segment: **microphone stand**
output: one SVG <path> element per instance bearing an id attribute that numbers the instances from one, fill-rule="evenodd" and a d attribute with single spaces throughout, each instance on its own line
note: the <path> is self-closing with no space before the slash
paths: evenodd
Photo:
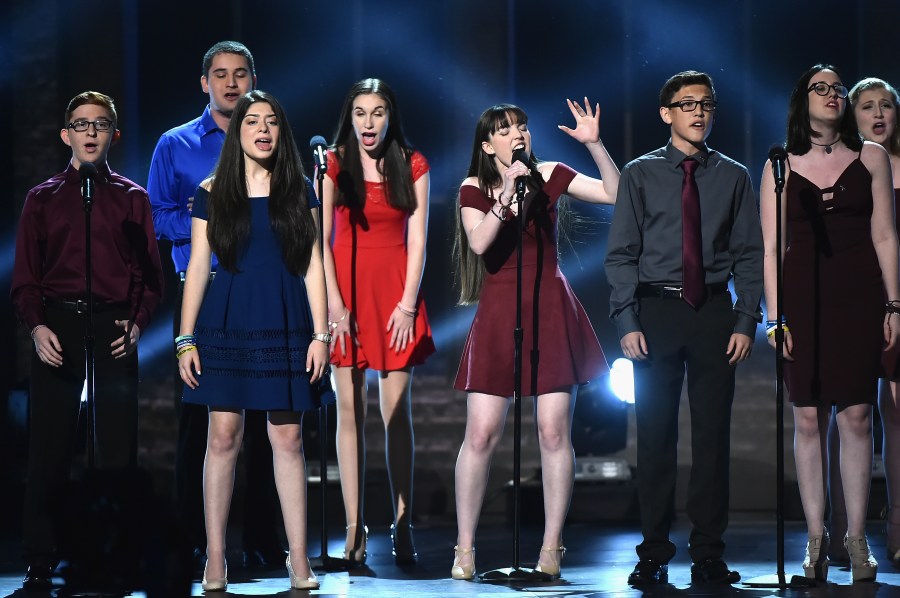
<path id="1" fill-rule="evenodd" d="M 94 306 L 92 295 L 91 219 L 95 181 L 90 174 L 83 174 L 82 190 L 85 230 L 85 266 L 86 314 L 84 336 L 86 391 L 86 402 L 85 406 L 87 442 L 87 463 L 89 471 L 95 468 L 95 447 L 96 443 L 95 418 L 95 339 L 93 334 L 94 326 L 93 316 Z"/>
<path id="2" fill-rule="evenodd" d="M 328 572 L 344 571 L 350 569 L 350 562 L 341 558 L 335 558 L 328 555 L 327 504 L 327 480 L 328 420 L 327 405 L 322 405 L 319 409 L 320 471 L 320 502 L 321 534 L 320 532 L 321 551 L 319 556 L 310 558 L 310 565 L 314 570 Z M 326 241 L 323 237 L 324 233 L 324 212 L 322 212 L 318 221 L 318 231 L 320 242 L 320 255 L 324 263 L 324 245 Z M 323 193 L 323 181 L 325 174 L 325 168 L 317 168 L 317 196 L 323 209 L 322 199 Z"/>
<path id="3" fill-rule="evenodd" d="M 525 201 L 525 184 L 517 186 L 516 201 L 519 207 L 518 216 L 516 259 L 516 309 L 514 337 L 514 392 L 513 396 L 514 410 L 513 497 L 513 556 L 512 567 L 490 570 L 480 575 L 481 580 L 488 582 L 503 583 L 531 581 L 550 581 L 551 577 L 547 574 L 520 567 L 520 528 L 521 442 L 522 358 L 523 332 L 522 324 L 523 248 L 523 240 L 526 226 Z M 532 364 L 533 370 L 536 364 Z"/>
<path id="4" fill-rule="evenodd" d="M 783 236 L 782 199 L 784 179 L 776 179 L 775 193 L 776 197 L 776 303 L 775 354 L 776 376 L 776 475 L 777 479 L 776 490 L 776 559 L 777 571 L 775 576 L 770 575 L 748 580 L 743 584 L 752 587 L 765 588 L 795 589 L 816 587 L 816 580 L 797 575 L 792 575 L 790 581 L 786 580 L 784 548 L 785 541 L 784 490 L 785 471 L 784 462 L 784 423 L 783 416 L 784 394 L 784 364 L 783 285 L 782 242 Z"/>

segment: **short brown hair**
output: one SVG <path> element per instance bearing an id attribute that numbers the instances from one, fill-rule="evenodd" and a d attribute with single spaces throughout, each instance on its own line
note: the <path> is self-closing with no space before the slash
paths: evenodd
<path id="1" fill-rule="evenodd" d="M 683 87 L 691 85 L 703 85 L 709 88 L 714 101 L 716 98 L 715 90 L 711 76 L 703 72 L 688 70 L 675 74 L 667 80 L 661 89 L 659 96 L 660 107 L 667 107 L 671 102 L 676 93 Z"/>
<path id="2" fill-rule="evenodd" d="M 113 123 L 113 127 L 117 129 L 117 114 L 114 102 L 111 97 L 99 92 L 93 91 L 85 91 L 72 98 L 68 104 L 65 114 L 64 127 L 70 123 L 72 113 L 79 107 L 83 105 L 97 105 L 106 108 L 110 114 L 110 117 Z"/>

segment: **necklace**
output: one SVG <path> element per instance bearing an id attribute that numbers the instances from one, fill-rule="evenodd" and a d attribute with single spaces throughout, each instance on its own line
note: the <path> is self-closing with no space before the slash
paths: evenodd
<path id="1" fill-rule="evenodd" d="M 817 143 L 810 139 L 810 143 L 817 146 L 824 147 L 825 154 L 831 154 L 833 150 L 832 151 L 832 146 L 836 144 L 836 143 L 840 141 L 840 136 L 832 142 L 827 144 Z"/>

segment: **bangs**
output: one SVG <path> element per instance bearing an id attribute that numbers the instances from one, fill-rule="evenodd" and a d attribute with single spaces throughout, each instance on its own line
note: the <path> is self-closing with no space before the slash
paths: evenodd
<path id="1" fill-rule="evenodd" d="M 508 106 L 497 108 L 492 116 L 493 122 L 491 129 L 491 134 L 495 133 L 499 130 L 505 128 L 509 128 L 515 124 L 527 124 L 528 118 L 524 111 L 517 107 Z"/>

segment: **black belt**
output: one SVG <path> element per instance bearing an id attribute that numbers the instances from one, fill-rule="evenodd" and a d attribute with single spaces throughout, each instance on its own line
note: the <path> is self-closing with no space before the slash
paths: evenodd
<path id="1" fill-rule="evenodd" d="M 639 284 L 634 295 L 638 298 L 662 298 L 683 299 L 683 290 L 681 286 Z M 707 294 L 708 297 L 728 292 L 728 287 L 727 283 L 719 283 L 706 286 Z"/>
<path id="2" fill-rule="evenodd" d="M 57 309 L 75 312 L 79 314 L 87 313 L 89 305 L 87 301 L 83 300 L 66 300 L 48 297 L 44 297 L 43 302 L 45 306 Z M 92 310 L 96 313 L 125 309 L 131 308 L 128 303 L 120 302 L 115 303 L 94 301 Z"/>

